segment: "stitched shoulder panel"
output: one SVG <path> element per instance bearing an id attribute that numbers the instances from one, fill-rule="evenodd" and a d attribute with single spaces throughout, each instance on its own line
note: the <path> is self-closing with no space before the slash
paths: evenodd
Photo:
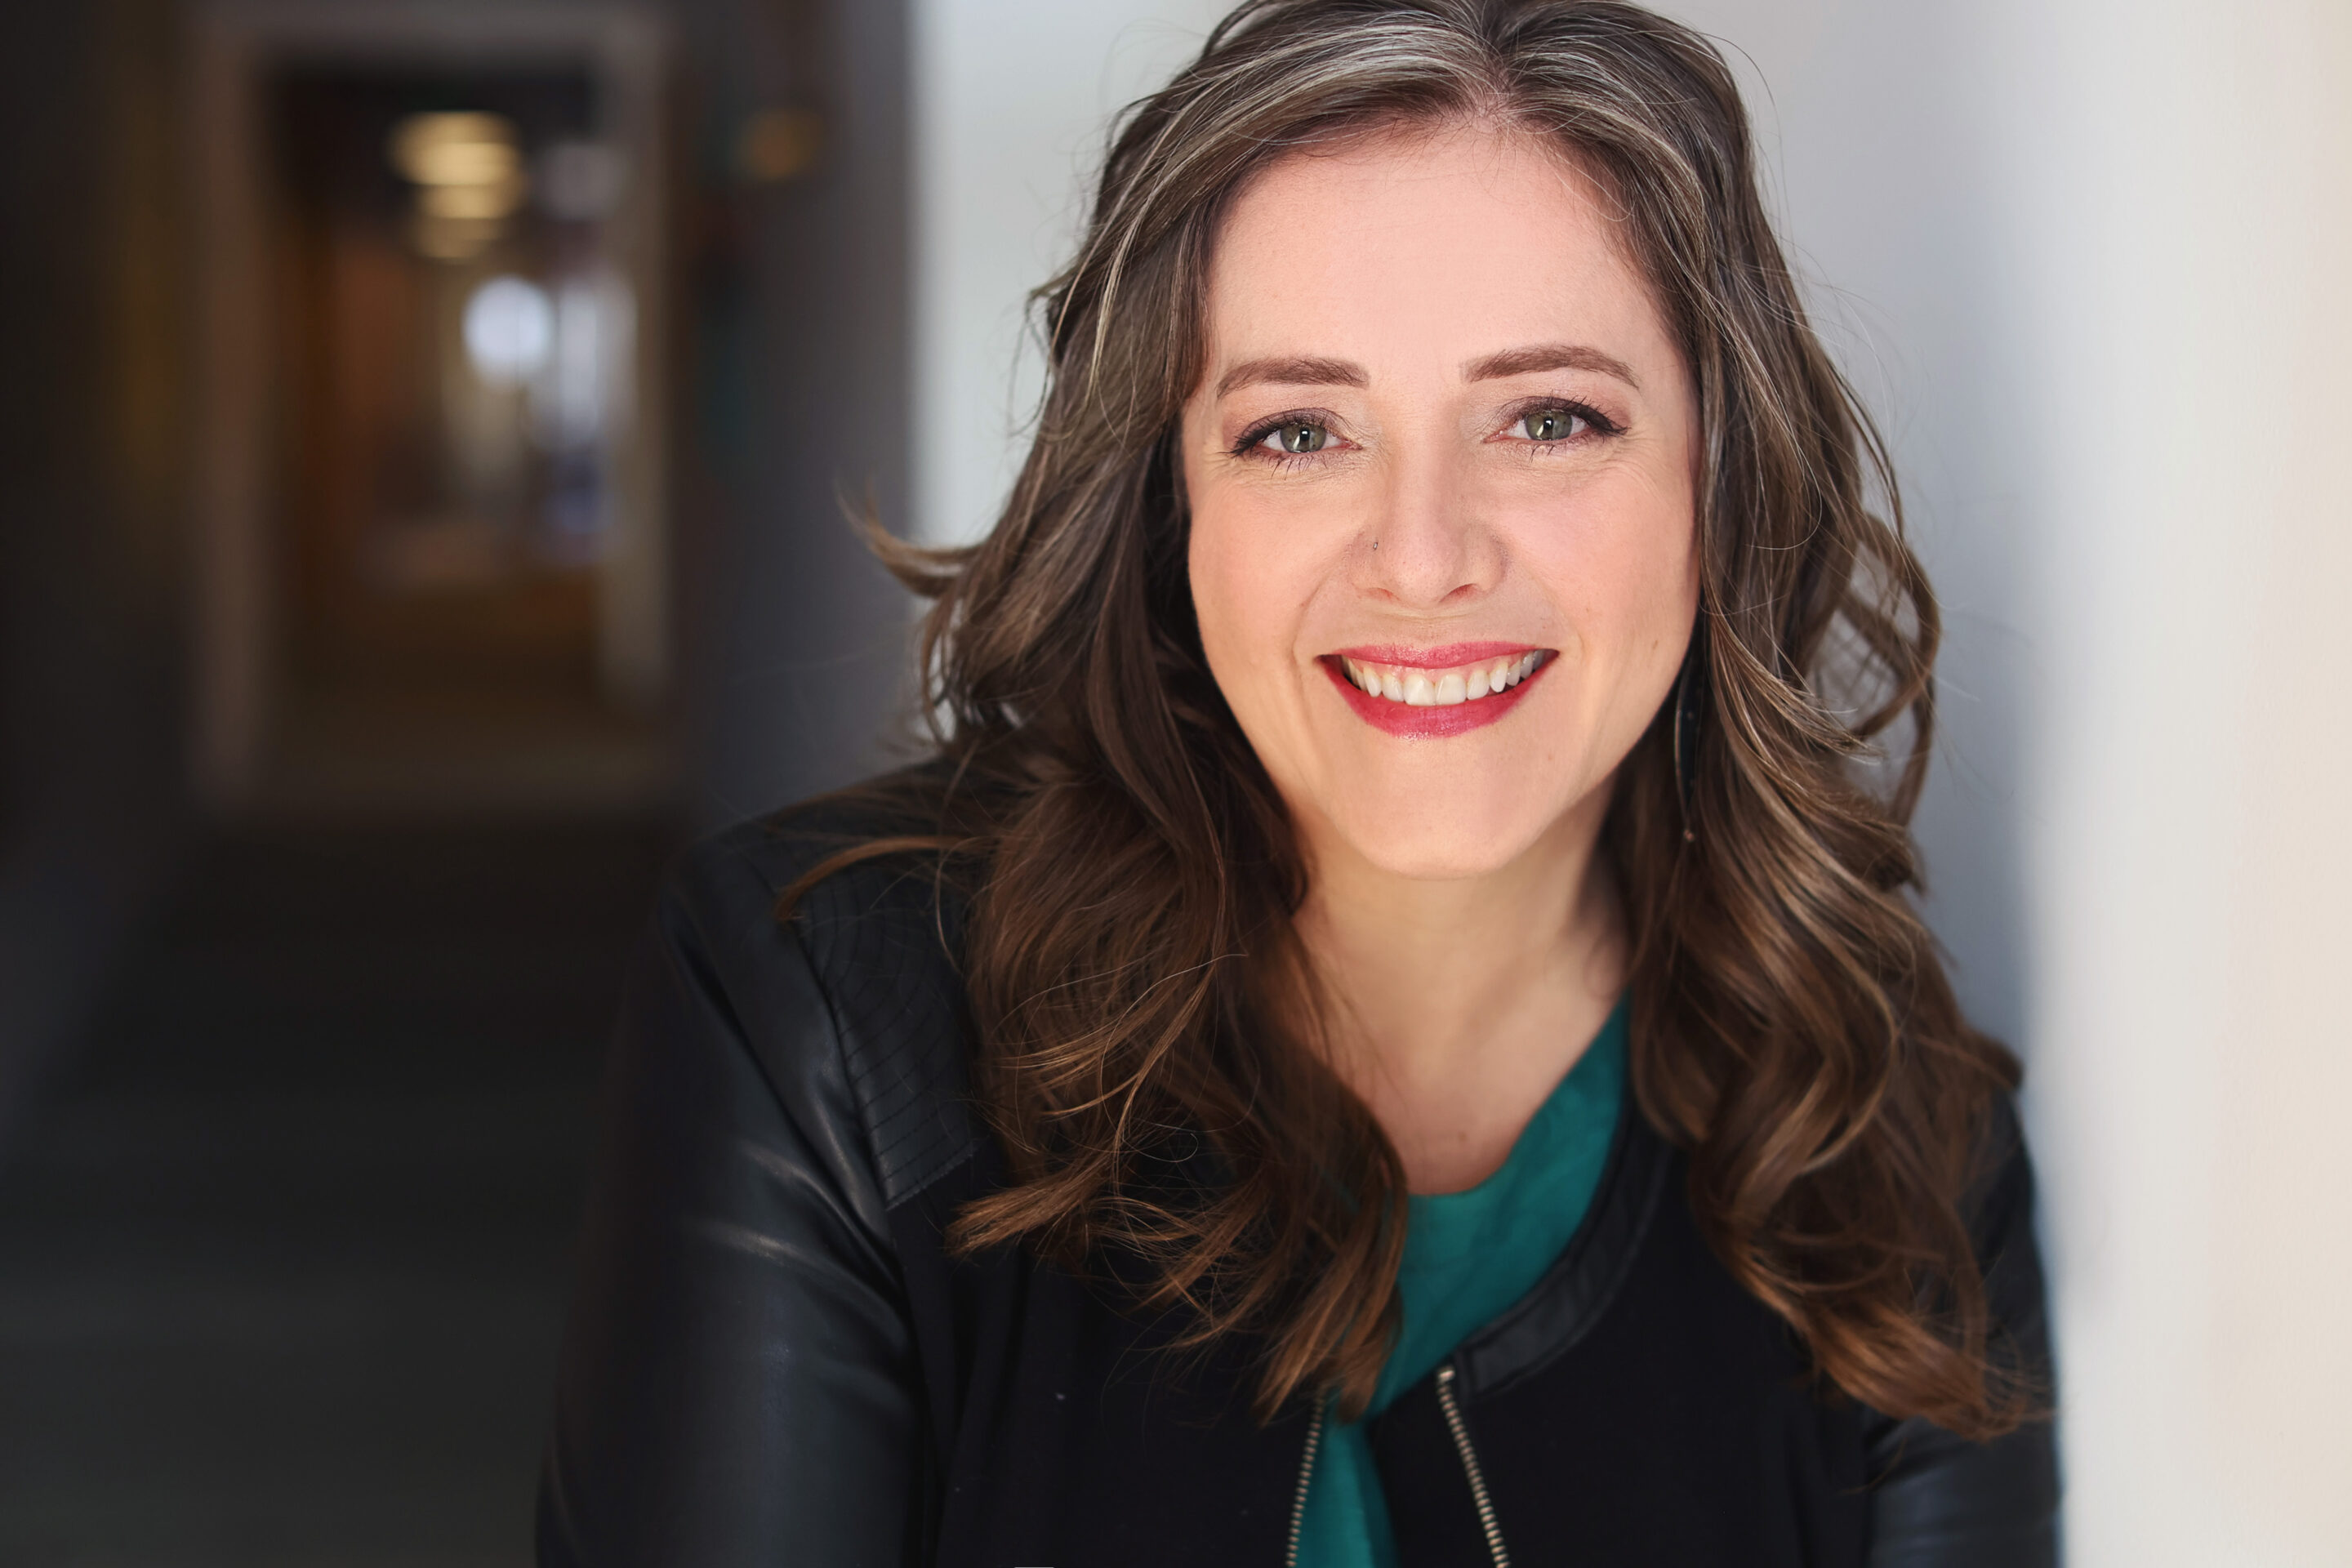
<path id="1" fill-rule="evenodd" d="M 940 887 L 929 857 L 913 853 L 866 862 L 827 879 L 808 892 L 794 917 L 803 949 L 835 1010 L 847 1079 L 862 1116 L 885 1205 L 894 1209 L 971 1156 L 981 1142 L 980 1125 L 968 1101 L 970 1033 L 961 977 L 962 911 L 959 899 Z M 852 810 L 820 806 L 741 826 L 727 834 L 776 894 L 824 857 L 852 844 L 907 830 L 906 824 Z"/>
<path id="2" fill-rule="evenodd" d="M 835 999 L 851 1088 L 864 1111 L 887 1205 L 895 1208 L 970 1156 L 980 1138 L 967 1098 L 970 1040 L 961 973 L 961 910 L 938 893 L 929 866 L 908 861 L 876 862 L 831 878 L 812 890 L 796 918 L 819 979 Z"/>

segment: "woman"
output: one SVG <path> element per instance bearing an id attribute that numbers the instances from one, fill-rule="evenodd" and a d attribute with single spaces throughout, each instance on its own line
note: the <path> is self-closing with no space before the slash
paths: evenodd
<path id="1" fill-rule="evenodd" d="M 635 984 L 541 1509 L 541 1558 L 558 1563 L 2032 1563 L 2053 1559 L 2048 1365 L 2011 1058 L 1965 1025 L 1906 889 L 1929 721 L 1935 605 L 1899 531 L 1864 510 L 1867 483 L 1894 494 L 1877 440 L 1813 337 L 1760 205 L 1737 90 L 1707 44 L 1644 11 L 1586 0 L 1251 0 L 1117 136 L 1080 257 L 1045 296 L 1052 378 L 1034 449 L 999 526 L 969 552 L 886 552 L 935 605 L 924 636 L 938 761 L 720 837 L 685 861 Z"/>

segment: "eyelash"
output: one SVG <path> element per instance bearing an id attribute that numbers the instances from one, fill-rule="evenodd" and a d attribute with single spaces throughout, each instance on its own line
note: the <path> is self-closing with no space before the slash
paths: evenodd
<path id="1" fill-rule="evenodd" d="M 1320 454 L 1298 454 L 1265 450 L 1259 445 L 1269 436 L 1286 426 L 1301 426 L 1329 430 L 1325 417 L 1312 411 L 1293 410 L 1260 420 L 1239 437 L 1233 449 L 1233 456 L 1273 463 L 1279 468 L 1288 468 L 1311 459 Z"/>
<path id="2" fill-rule="evenodd" d="M 1258 421 L 1241 436 L 1233 448 L 1233 456 L 1267 462 L 1285 468 L 1315 459 L 1320 453 L 1293 453 L 1268 451 L 1260 446 L 1269 435 L 1287 426 L 1303 426 L 1328 431 L 1327 417 L 1315 411 L 1293 410 Z M 1608 437 L 1622 434 L 1622 427 L 1591 405 L 1571 398 L 1542 398 L 1527 402 L 1511 412 L 1506 428 L 1541 412 L 1562 411 L 1583 422 L 1589 434 Z M 1572 437 L 1548 442 L 1528 440 L 1525 445 L 1545 447 L 1558 447 L 1579 438 Z"/>
<path id="3" fill-rule="evenodd" d="M 1553 411 L 1564 412 L 1583 422 L 1591 434 L 1606 437 L 1622 435 L 1623 427 L 1591 405 L 1575 399 L 1548 397 L 1535 399 L 1520 405 L 1511 412 L 1506 426 L 1518 424 L 1538 414 Z M 1575 437 L 1548 442 L 1528 441 L 1530 445 L 1549 447 L 1560 445 Z"/>

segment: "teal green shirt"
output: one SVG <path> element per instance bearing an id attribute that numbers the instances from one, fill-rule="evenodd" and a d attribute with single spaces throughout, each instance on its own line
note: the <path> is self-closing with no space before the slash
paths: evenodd
<path id="1" fill-rule="evenodd" d="M 1560 1254 L 1586 1215 L 1602 1173 L 1625 1088 L 1627 1008 L 1622 1001 L 1586 1050 L 1535 1114 L 1498 1171 L 1460 1194 L 1410 1197 L 1406 1241 L 1399 1273 L 1402 1324 L 1369 1408 L 1374 1415 L 1441 1363 L 1463 1340 L 1524 1296 Z M 1394 1568 L 1395 1549 L 1373 1455 L 1361 1424 L 1333 1425 L 1327 1431 L 1303 1509 L 1298 1560 L 1303 1568 Z"/>

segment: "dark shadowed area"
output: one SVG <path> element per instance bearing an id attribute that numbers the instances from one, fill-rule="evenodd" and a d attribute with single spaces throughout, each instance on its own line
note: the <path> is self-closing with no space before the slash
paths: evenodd
<path id="1" fill-rule="evenodd" d="M 0 1564 L 508 1566 L 530 1562 L 532 1499 L 604 1048 L 622 976 L 667 855 L 698 832 L 872 771 L 905 655 L 906 598 L 865 555 L 839 500 L 861 493 L 904 512 L 908 41 L 899 0 L 93 0 L 11 11 L 0 56 Z"/>
<path id="2" fill-rule="evenodd" d="M 270 826 L 224 835 L 194 857 L 169 903 L 109 973 L 92 1027 L 0 1168 L 0 1562 L 244 1562 L 375 1560 L 457 1563 L 521 1561 L 599 1059 L 624 961 L 644 916 L 665 835 L 651 822 L 551 825 Z"/>

